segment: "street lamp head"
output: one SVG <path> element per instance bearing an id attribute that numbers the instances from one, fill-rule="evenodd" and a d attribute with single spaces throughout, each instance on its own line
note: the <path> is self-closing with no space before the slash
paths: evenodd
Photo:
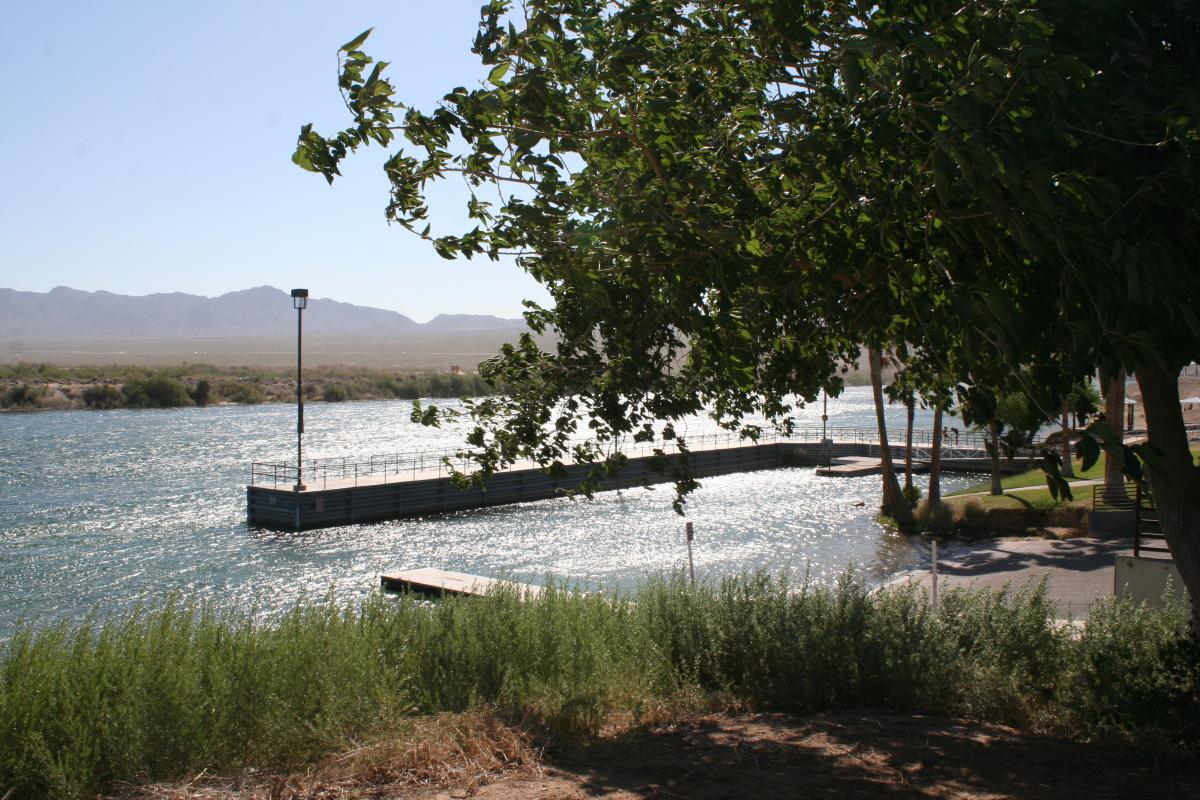
<path id="1" fill-rule="evenodd" d="M 294 308 L 303 310 L 302 309 L 306 308 L 307 300 L 309 293 L 307 289 L 300 288 L 291 290 L 291 296 L 293 299 Z"/>

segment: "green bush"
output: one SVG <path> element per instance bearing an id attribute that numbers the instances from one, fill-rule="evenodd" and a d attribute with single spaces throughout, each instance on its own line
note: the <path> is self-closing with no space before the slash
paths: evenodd
<path id="1" fill-rule="evenodd" d="M 81 397 L 85 407 L 93 409 L 113 409 L 122 407 L 124 403 L 124 394 L 120 389 L 109 384 L 102 384 L 85 388 L 82 392 Z"/>
<path id="2" fill-rule="evenodd" d="M 209 379 L 199 379 L 192 390 L 190 391 L 190 395 L 196 406 L 206 406 L 211 402 L 212 394 L 212 388 Z"/>
<path id="3" fill-rule="evenodd" d="M 963 526 L 974 531 L 982 531 L 986 529 L 987 525 L 987 511 L 978 500 L 970 500 L 961 506 L 960 515 L 960 521 Z"/>
<path id="4" fill-rule="evenodd" d="M 123 387 L 124 402 L 126 406 L 138 408 L 169 408 L 193 405 L 193 403 L 186 386 L 179 380 L 162 375 L 156 375 L 129 383 Z"/>
<path id="5" fill-rule="evenodd" d="M 953 531 L 956 526 L 955 515 L 952 507 L 944 503 L 933 505 L 926 501 L 919 504 L 914 512 L 914 519 L 922 530 L 937 534 L 947 534 Z"/>
<path id="6" fill-rule="evenodd" d="M 222 382 L 218 387 L 218 393 L 226 401 L 237 404 L 260 404 L 266 401 L 266 395 L 261 386 L 256 383 L 244 380 L 231 380 Z"/>
<path id="7" fill-rule="evenodd" d="M 0 397 L 0 407 L 13 408 L 40 408 L 45 406 L 47 399 L 47 391 L 45 386 L 26 383 L 21 383 L 11 388 Z"/>
<path id="8" fill-rule="evenodd" d="M 904 487 L 902 491 L 903 496 L 908 503 L 910 507 L 915 509 L 920 501 L 922 494 L 920 488 L 914 485 Z"/>
<path id="9" fill-rule="evenodd" d="M 340 383 L 334 383 L 325 387 L 322 398 L 326 402 L 345 402 L 354 399 L 355 394 L 351 387 Z"/>

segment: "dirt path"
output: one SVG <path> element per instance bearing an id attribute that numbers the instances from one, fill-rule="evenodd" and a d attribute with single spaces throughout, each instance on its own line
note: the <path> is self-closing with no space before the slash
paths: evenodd
<path id="1" fill-rule="evenodd" d="M 346 800 L 368 798 L 519 800 L 649 799 L 782 798 L 1040 798 L 1067 800 L 1075 798 L 1200 798 L 1200 772 L 1194 764 L 1174 763 L 1123 748 L 1065 742 L 1027 734 L 1009 728 L 940 718 L 870 712 L 844 712 L 800 717 L 780 714 L 713 715 L 680 723 L 634 728 L 582 746 L 548 749 L 524 762 L 461 782 L 453 780 L 415 785 L 402 774 L 377 763 L 369 772 L 334 780 L 319 773 L 226 790 L 204 785 L 147 787 L 128 797 L 227 800 Z"/>

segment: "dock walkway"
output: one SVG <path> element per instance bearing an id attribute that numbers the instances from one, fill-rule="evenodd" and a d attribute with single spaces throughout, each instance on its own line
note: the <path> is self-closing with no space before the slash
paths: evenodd
<path id="1" fill-rule="evenodd" d="M 418 568 L 380 575 L 381 588 L 391 591 L 409 591 L 430 595 L 440 596 L 445 594 L 467 596 L 484 596 L 502 586 L 510 587 L 521 595 L 527 597 L 538 597 L 544 591 L 542 587 L 433 568 L 433 567 Z"/>
<path id="2" fill-rule="evenodd" d="M 272 528 L 297 530 L 425 515 L 559 497 L 579 489 L 594 467 L 588 464 L 570 464 L 551 475 L 532 462 L 522 462 L 491 476 L 481 485 L 460 489 L 453 481 L 448 461 L 461 471 L 468 465 L 459 453 L 420 453 L 381 456 L 355 462 L 339 459 L 307 462 L 301 474 L 294 463 L 254 463 L 247 489 L 247 515 L 249 524 Z M 622 452 L 625 461 L 618 473 L 601 479 L 598 490 L 622 489 L 673 481 L 686 464 L 687 473 L 698 478 L 784 467 L 822 466 L 830 476 L 878 473 L 879 447 L 870 441 L 871 432 L 852 428 L 854 440 L 829 442 L 812 435 L 801 438 L 772 437 L 750 442 L 731 435 L 691 437 L 686 454 L 669 449 L 656 454 L 650 445 Z M 947 448 L 941 464 L 945 471 L 987 471 L 988 458 L 981 447 Z M 1009 468 L 1025 469 L 1028 458 L 1006 463 Z M 903 459 L 903 446 L 892 445 L 893 458 Z M 927 446 L 915 448 L 917 457 L 924 457 Z M 304 477 L 304 487 L 296 489 L 297 475 Z"/>

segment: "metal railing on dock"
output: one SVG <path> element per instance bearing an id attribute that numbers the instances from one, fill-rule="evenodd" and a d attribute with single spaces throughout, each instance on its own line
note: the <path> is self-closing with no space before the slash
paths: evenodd
<path id="1" fill-rule="evenodd" d="M 474 451 L 460 449 L 454 450 L 403 452 L 371 455 L 360 459 L 334 458 L 304 460 L 302 476 L 306 486 L 328 488 L 329 481 L 342 481 L 355 486 L 368 479 L 372 482 L 400 481 L 448 477 L 452 467 L 459 472 L 470 472 Z M 754 441 L 729 432 L 681 437 L 688 452 L 695 453 L 740 446 L 772 443 L 784 439 L 775 433 L 764 433 Z M 297 483 L 298 473 L 295 462 L 254 462 L 251 466 L 251 485 L 286 488 Z M 619 453 L 628 458 L 652 456 L 657 449 L 667 456 L 679 454 L 679 446 L 676 440 L 651 442 L 632 442 L 610 448 L 610 453 Z M 571 446 L 586 444 L 586 440 L 577 440 Z"/>
<path id="2" fill-rule="evenodd" d="M 462 473 L 470 472 L 474 452 L 468 449 L 401 452 L 371 455 L 361 458 L 330 458 L 305 460 L 302 475 L 294 462 L 254 462 L 251 466 L 251 485 L 276 488 L 294 486 L 302 476 L 306 487 L 329 488 L 330 482 L 338 481 L 343 485 L 359 486 L 361 482 L 393 482 L 448 477 L 453 469 Z M 764 432 L 754 440 L 726 432 L 680 436 L 688 452 L 695 453 L 717 449 L 786 442 L 801 444 L 821 442 L 823 434 L 834 441 L 835 445 L 867 445 L 870 456 L 879 454 L 878 435 L 873 427 L 805 427 L 794 429 L 787 435 L 771 431 Z M 943 433 L 943 458 L 966 457 L 984 452 L 987 436 L 977 432 L 962 431 L 954 434 Z M 647 457 L 659 450 L 671 457 L 679 452 L 678 440 L 673 441 L 607 443 L 609 454 L 620 453 L 628 458 Z M 934 433 L 929 429 L 914 429 L 913 435 L 914 454 L 919 458 L 927 457 Z M 890 447 L 894 455 L 903 451 L 903 430 L 900 441 L 890 441 Z M 587 440 L 577 440 L 571 446 L 587 444 Z"/>

